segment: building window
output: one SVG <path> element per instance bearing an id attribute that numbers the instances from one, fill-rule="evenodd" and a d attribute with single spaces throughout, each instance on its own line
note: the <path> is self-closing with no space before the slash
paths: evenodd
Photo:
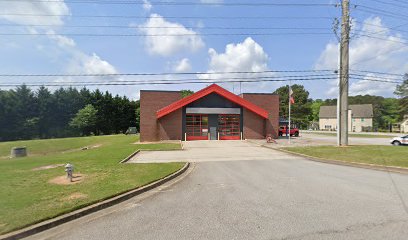
<path id="1" fill-rule="evenodd" d="M 325 129 L 329 129 L 328 130 L 332 129 L 332 126 L 330 125 L 325 125 Z"/>
<path id="2" fill-rule="evenodd" d="M 188 114 L 190 115 L 186 115 L 186 133 L 188 137 L 208 137 L 208 115 L 194 114 Z"/>
<path id="3" fill-rule="evenodd" d="M 364 122 L 365 119 L 363 118 L 361 118 L 361 122 Z"/>

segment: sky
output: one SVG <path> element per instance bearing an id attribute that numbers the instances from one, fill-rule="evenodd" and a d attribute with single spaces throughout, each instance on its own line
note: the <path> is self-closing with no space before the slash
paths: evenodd
<path id="1" fill-rule="evenodd" d="M 335 19 L 341 17 L 341 8 L 332 5 L 340 1 L 326 0 L 278 1 L 186 0 L 159 1 L 137 0 L 14 0 L 0 0 L 0 74 L 106 74 L 129 73 L 201 73 L 190 75 L 128 76 L 74 77 L 70 76 L 35 77 L 0 77 L 0 84 L 79 82 L 112 82 L 169 80 L 175 82 L 187 79 L 201 83 L 163 85 L 156 84 L 116 86 L 99 86 L 97 88 L 138 100 L 140 89 L 175 90 L 186 89 L 199 90 L 213 81 L 221 81 L 240 77 L 254 79 L 266 76 L 277 79 L 283 76 L 294 76 L 290 84 L 303 84 L 313 98 L 337 98 L 337 81 L 331 73 L 338 68 L 338 37 L 333 30 Z M 400 74 L 408 72 L 408 0 L 351 0 L 352 31 L 350 45 L 350 69 L 359 71 L 350 81 L 350 95 L 368 94 L 392 97 L 396 83 L 376 82 L 369 79 L 384 79 L 389 82 L 401 78 Z M 270 92 L 290 82 L 258 82 L 254 83 L 225 83 L 220 85 L 235 93 L 248 92 Z M 213 74 L 219 72 L 262 72 L 268 73 L 225 74 Z M 330 70 L 330 72 L 282 72 L 278 71 Z M 312 75 L 320 75 L 316 81 L 306 81 Z M 379 74 L 374 72 L 392 73 L 396 75 Z"/>

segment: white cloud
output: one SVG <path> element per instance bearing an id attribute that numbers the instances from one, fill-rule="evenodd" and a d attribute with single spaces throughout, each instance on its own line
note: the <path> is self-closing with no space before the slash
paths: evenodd
<path id="1" fill-rule="evenodd" d="M 157 14 L 152 14 L 148 21 L 140 26 L 139 31 L 147 35 L 157 35 L 155 36 L 145 36 L 145 42 L 147 47 L 147 51 L 152 54 L 164 56 L 169 56 L 177 53 L 184 52 L 194 52 L 200 49 L 205 45 L 202 39 L 199 34 L 192 30 L 186 28 L 182 25 L 178 23 L 167 22 L 164 18 Z"/>
<path id="2" fill-rule="evenodd" d="M 266 53 L 261 45 L 255 42 L 250 36 L 240 43 L 231 43 L 225 46 L 225 52 L 219 53 L 214 49 L 210 48 L 208 51 L 210 57 L 208 74 L 202 74 L 198 75 L 198 78 L 203 79 L 216 80 L 221 79 L 226 80 L 234 78 L 233 80 L 239 80 L 235 78 L 245 78 L 245 80 L 249 80 L 261 77 L 270 77 L 276 75 L 272 73 L 250 73 L 240 74 L 236 73 L 224 74 L 212 74 L 210 73 L 223 72 L 260 72 L 269 70 L 268 65 L 269 58 L 267 53 Z M 241 86 L 245 92 L 264 92 L 271 91 L 277 87 L 277 84 L 269 82 L 259 82 L 255 83 L 235 83 L 221 84 L 231 90 L 235 89 L 236 92 Z"/>
<path id="3" fill-rule="evenodd" d="M 394 34 L 384 25 L 379 17 L 369 18 L 364 21 L 362 26 L 357 26 L 356 35 L 350 42 L 350 69 L 365 69 L 375 71 L 401 73 L 408 71 L 408 67 L 406 63 L 408 59 L 408 47 L 398 42 L 404 42 L 404 39 L 398 34 Z M 378 94 L 386 96 L 391 96 L 394 89 L 393 84 L 382 83 L 365 80 L 357 80 L 350 83 L 350 95 L 365 94 Z M 315 65 L 315 69 L 338 69 L 339 59 L 339 44 L 335 43 L 328 43 L 317 61 Z M 330 97 L 337 97 L 337 87 L 334 81 L 332 87 L 326 94 Z M 375 38 L 362 35 L 371 35 L 375 35 Z M 387 84 L 385 88 L 383 84 Z M 365 32 L 360 33 L 360 30 Z M 366 78 L 370 76 L 368 74 Z M 386 39 L 387 41 L 381 40 Z"/>
<path id="4" fill-rule="evenodd" d="M 147 0 L 143 0 L 143 9 L 147 11 L 150 11 L 152 9 L 152 5 L 151 2 L 150 2 Z"/>
<path id="5" fill-rule="evenodd" d="M 255 72 L 268 70 L 267 64 L 268 60 L 268 56 L 260 45 L 252 39 L 253 38 L 248 37 L 241 43 L 236 44 L 232 43 L 227 45 L 224 53 L 217 53 L 215 49 L 210 48 L 208 52 L 210 56 L 209 73 L 214 72 L 220 72 L 253 71 Z"/>
<path id="6" fill-rule="evenodd" d="M 117 73 L 115 67 L 108 62 L 104 60 L 102 60 L 99 56 L 94 53 L 91 55 L 82 55 L 84 56 L 80 59 L 81 66 L 83 71 L 87 74 L 112 74 Z"/>
<path id="7" fill-rule="evenodd" d="M 6 1 L 0 2 L 0 19 L 4 19 L 8 21 L 20 24 L 38 24 L 63 25 L 63 21 L 62 16 L 38 16 L 41 15 L 66 15 L 70 13 L 68 7 L 63 0 L 61 0 L 60 3 L 35 2 L 23 1 L 16 2 L 10 1 Z M 9 14 L 17 14 L 15 13 L 29 14 L 34 16 L 30 16 L 6 15 Z"/>
<path id="8" fill-rule="evenodd" d="M 173 69 L 176 72 L 187 72 L 191 70 L 192 68 L 191 64 L 188 58 L 184 58 L 182 59 L 176 63 Z"/>
<path id="9" fill-rule="evenodd" d="M 389 84 L 381 82 L 375 82 L 368 80 L 377 77 L 382 77 L 374 74 L 367 74 L 367 76 L 362 80 L 361 80 L 351 83 L 350 88 L 350 94 L 353 95 L 363 95 L 367 94 L 372 95 L 388 95 L 390 90 L 392 91 L 395 89 L 387 87 Z"/>
<path id="10" fill-rule="evenodd" d="M 116 69 L 111 64 L 106 61 L 101 59 L 98 55 L 94 53 L 90 55 L 84 52 L 77 47 L 74 39 L 68 37 L 57 33 L 52 26 L 34 26 L 26 28 L 26 31 L 31 34 L 36 34 L 44 32 L 51 41 L 51 44 L 37 44 L 35 48 L 45 51 L 45 46 L 47 46 L 49 51 L 53 46 L 57 46 L 58 51 L 61 51 L 68 61 L 67 68 L 66 70 L 72 73 L 102 74 L 107 73 L 117 73 Z M 36 3 L 24 2 L 14 3 L 10 1 L 4 2 L 0 2 L 0 18 L 22 25 L 53 25 L 62 26 L 64 23 L 62 16 L 50 16 L 44 17 L 40 15 L 66 15 L 70 13 L 68 6 L 65 4 L 64 0 L 61 0 L 60 3 Z M 35 15 L 37 16 L 16 16 L 8 15 L 6 14 L 18 13 Z M 58 61 L 64 61 L 62 58 Z M 60 81 L 64 79 L 59 79 Z"/>
<path id="11" fill-rule="evenodd" d="M 63 48 L 66 47 L 75 47 L 76 45 L 75 41 L 72 39 L 68 37 L 61 35 L 56 34 L 53 30 L 48 30 L 47 33 L 48 37 L 51 39 L 56 41 L 58 45 L 59 46 Z"/>

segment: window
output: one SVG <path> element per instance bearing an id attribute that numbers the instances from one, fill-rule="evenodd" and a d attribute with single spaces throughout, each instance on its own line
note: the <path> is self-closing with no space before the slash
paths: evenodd
<path id="1" fill-rule="evenodd" d="M 190 115 L 186 115 L 186 133 L 188 141 L 189 139 L 193 140 L 195 139 L 199 140 L 199 139 L 203 140 L 208 139 L 208 115 L 194 114 L 188 114 Z"/>
<path id="2" fill-rule="evenodd" d="M 361 122 L 364 122 L 365 119 L 363 118 L 361 118 Z"/>

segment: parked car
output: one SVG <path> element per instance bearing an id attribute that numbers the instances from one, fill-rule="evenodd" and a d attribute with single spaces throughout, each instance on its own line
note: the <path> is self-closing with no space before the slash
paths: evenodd
<path id="1" fill-rule="evenodd" d="M 396 146 L 403 145 L 408 145 L 408 135 L 400 137 L 395 137 L 391 140 L 390 141 L 391 144 Z"/>
<path id="2" fill-rule="evenodd" d="M 288 135 L 288 130 L 289 132 L 288 126 L 284 125 L 285 126 L 280 126 L 279 131 L 279 136 Z M 290 129 L 290 136 L 293 136 L 298 137 L 299 135 L 299 129 L 295 127 L 294 127 Z"/>

